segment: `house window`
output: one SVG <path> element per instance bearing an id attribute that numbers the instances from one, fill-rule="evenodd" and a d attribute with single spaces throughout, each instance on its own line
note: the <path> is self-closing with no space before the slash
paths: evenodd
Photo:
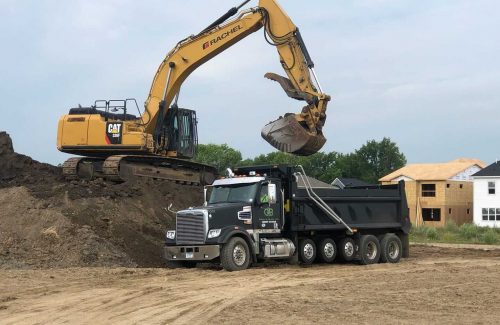
<path id="1" fill-rule="evenodd" d="M 448 184 L 450 183 L 446 184 L 447 188 L 450 188 L 450 184 Z"/>
<path id="2" fill-rule="evenodd" d="M 467 209 L 467 214 L 470 214 L 470 209 Z"/>
<path id="3" fill-rule="evenodd" d="M 453 213 L 452 212 L 452 209 L 450 207 L 449 209 L 449 214 Z"/>
<path id="4" fill-rule="evenodd" d="M 464 188 L 463 187 L 463 184 L 460 184 L 460 189 Z"/>
<path id="5" fill-rule="evenodd" d="M 500 221 L 500 208 L 482 208 L 482 220 L 485 221 Z"/>
<path id="6" fill-rule="evenodd" d="M 422 208 L 422 215 L 423 221 L 439 221 L 441 220 L 440 215 L 441 209 L 431 208 Z"/>
<path id="7" fill-rule="evenodd" d="M 434 184 L 422 184 L 422 196 L 425 197 L 435 197 L 436 195 L 436 185 Z"/>
<path id="8" fill-rule="evenodd" d="M 488 193 L 491 194 L 495 194 L 495 182 L 488 182 Z"/>

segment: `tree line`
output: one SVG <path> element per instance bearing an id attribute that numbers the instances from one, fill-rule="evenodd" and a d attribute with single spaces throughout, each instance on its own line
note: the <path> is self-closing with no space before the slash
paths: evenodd
<path id="1" fill-rule="evenodd" d="M 283 164 L 302 165 L 308 175 L 323 181 L 330 183 L 336 178 L 340 177 L 357 178 L 366 182 L 374 184 L 378 183 L 378 179 L 399 168 L 403 167 L 406 163 L 406 157 L 399 149 L 396 143 L 392 142 L 390 138 L 384 138 L 380 141 L 370 140 L 352 153 L 320 152 L 306 157 L 289 154 L 278 151 L 259 155 L 251 159 L 243 159 L 240 151 L 230 147 L 226 144 L 200 144 L 195 159 L 196 161 L 215 166 L 222 173 L 228 167 L 275 164 Z"/>

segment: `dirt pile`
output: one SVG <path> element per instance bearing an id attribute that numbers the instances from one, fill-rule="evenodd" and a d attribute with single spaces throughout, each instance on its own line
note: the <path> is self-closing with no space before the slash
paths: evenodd
<path id="1" fill-rule="evenodd" d="M 50 165 L 37 162 L 27 156 L 16 153 L 14 150 L 11 138 L 7 133 L 2 131 L 0 134 L 0 187 L 28 184 L 32 184 L 43 180 L 47 177 L 52 178 L 60 178 L 62 172 L 58 168 Z M 36 177 L 31 176 L 36 175 Z"/>
<path id="2" fill-rule="evenodd" d="M 5 132 L 0 132 L 0 268 L 33 268 L 87 266 L 131 266 L 150 267 L 163 265 L 162 252 L 164 233 L 167 228 L 174 226 L 175 219 L 172 213 L 167 211 L 168 204 L 172 203 L 175 210 L 201 204 L 202 200 L 202 188 L 177 184 L 171 182 L 155 180 L 129 182 L 118 184 L 101 180 L 68 182 L 61 177 L 61 168 L 38 162 L 28 157 L 14 152 L 11 139 Z"/>

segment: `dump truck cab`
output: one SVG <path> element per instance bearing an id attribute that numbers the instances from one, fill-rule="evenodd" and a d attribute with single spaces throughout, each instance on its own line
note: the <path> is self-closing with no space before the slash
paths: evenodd
<path id="1" fill-rule="evenodd" d="M 273 235 L 281 234 L 284 224 L 283 193 L 279 190 L 281 186 L 281 180 L 261 175 L 252 172 L 250 176 L 235 176 L 217 180 L 206 190 L 211 193 L 206 199 L 204 206 L 178 211 L 176 215 L 176 230 L 167 231 L 165 253 L 167 260 L 188 261 L 195 261 L 212 260 L 220 256 L 221 245 L 226 244 L 232 237 L 239 237 L 245 241 L 254 260 L 260 252 L 258 243 L 260 234 Z"/>

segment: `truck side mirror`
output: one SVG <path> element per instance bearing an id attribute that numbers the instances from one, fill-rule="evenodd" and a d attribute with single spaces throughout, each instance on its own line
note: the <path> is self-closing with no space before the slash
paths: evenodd
<path id="1" fill-rule="evenodd" d="M 268 203 L 271 204 L 275 204 L 277 201 L 276 184 L 270 183 L 268 185 Z"/>

